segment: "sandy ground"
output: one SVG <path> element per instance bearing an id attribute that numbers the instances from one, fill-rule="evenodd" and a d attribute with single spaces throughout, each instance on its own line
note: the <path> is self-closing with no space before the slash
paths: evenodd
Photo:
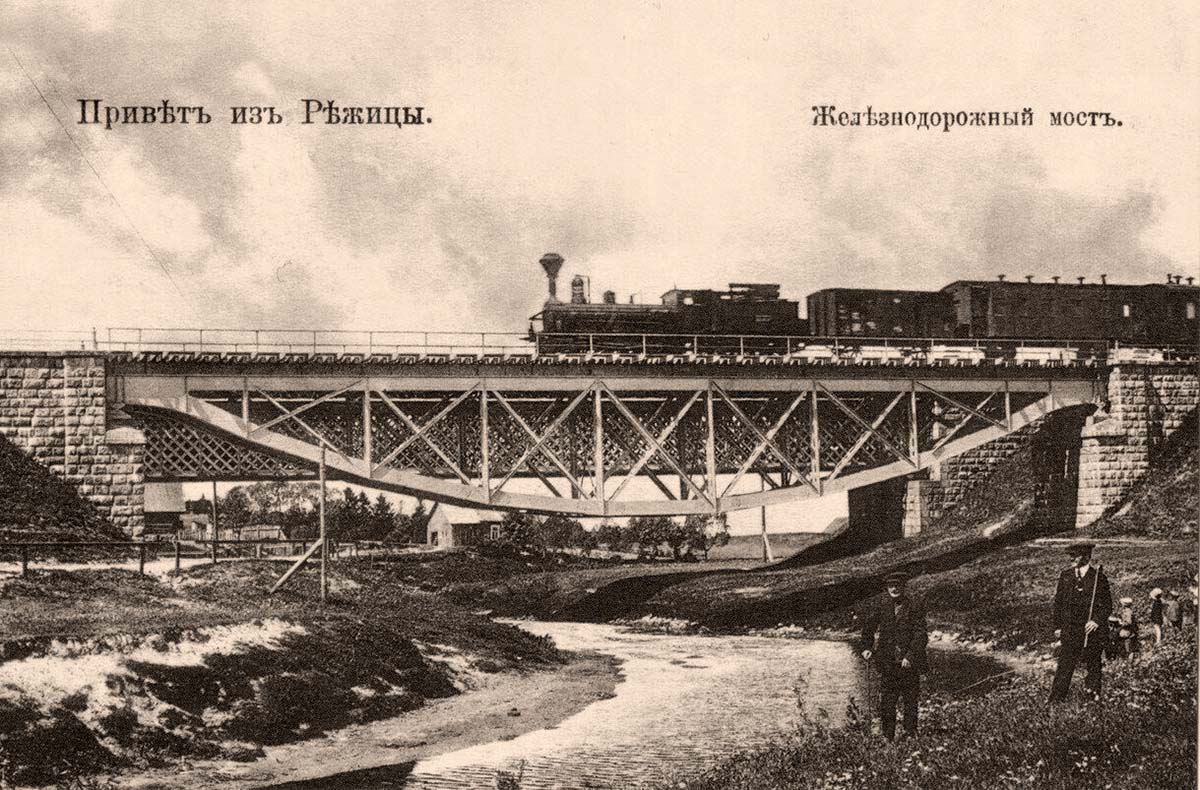
<path id="1" fill-rule="evenodd" d="M 568 665 L 523 676 L 508 673 L 478 676 L 476 687 L 456 697 L 432 701 L 421 708 L 394 719 L 348 727 L 314 740 L 267 749 L 264 757 L 252 762 L 199 762 L 170 771 L 154 771 L 116 779 L 118 787 L 145 790 L 181 790 L 185 788 L 260 788 L 288 782 L 315 780 L 335 774 L 401 764 L 487 742 L 511 739 L 527 732 L 552 727 L 596 701 L 610 696 L 621 677 L 616 663 L 610 657 L 584 654 Z"/>

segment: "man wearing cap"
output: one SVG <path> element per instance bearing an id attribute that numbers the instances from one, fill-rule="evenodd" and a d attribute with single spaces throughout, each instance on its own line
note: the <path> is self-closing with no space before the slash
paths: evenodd
<path id="1" fill-rule="evenodd" d="M 893 571 L 884 578 L 885 592 L 870 601 L 862 615 L 863 630 L 860 645 L 861 655 L 866 660 L 874 659 L 880 675 L 880 714 L 882 734 L 890 741 L 895 737 L 897 700 L 903 702 L 903 727 L 906 735 L 915 735 L 917 731 L 918 701 L 921 674 L 926 672 L 926 646 L 928 641 L 924 602 L 905 593 L 907 574 Z"/>
<path id="2" fill-rule="evenodd" d="M 1083 661 L 1087 671 L 1084 687 L 1095 700 L 1100 699 L 1102 654 L 1107 638 L 1107 621 L 1112 612 L 1112 600 L 1108 580 L 1100 568 L 1091 565 L 1091 556 L 1094 545 L 1089 543 L 1076 543 L 1068 546 L 1067 553 L 1072 559 L 1072 566 L 1063 570 L 1059 577 L 1054 603 L 1055 635 L 1061 639 L 1060 654 L 1050 696 L 1050 702 L 1064 701 L 1067 697 L 1071 680 L 1077 664 Z"/>

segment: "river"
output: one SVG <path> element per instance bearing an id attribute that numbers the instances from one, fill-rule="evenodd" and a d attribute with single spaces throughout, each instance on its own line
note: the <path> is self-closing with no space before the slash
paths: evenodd
<path id="1" fill-rule="evenodd" d="M 642 633 L 611 625 L 523 622 L 519 625 L 534 634 L 550 636 L 562 649 L 598 651 L 621 658 L 624 678 L 612 698 L 596 702 L 553 728 L 532 732 L 514 739 L 467 748 L 417 762 L 402 787 L 410 790 L 494 787 L 498 771 L 523 772 L 520 788 L 603 788 L 654 782 L 697 773 L 731 753 L 763 744 L 802 725 L 805 712 L 814 716 L 823 708 L 834 725 L 843 720 L 849 698 L 863 699 L 865 674 L 851 647 L 843 642 L 738 636 L 667 635 Z M 384 783 L 366 781 L 360 788 L 397 787 L 395 780 Z"/>

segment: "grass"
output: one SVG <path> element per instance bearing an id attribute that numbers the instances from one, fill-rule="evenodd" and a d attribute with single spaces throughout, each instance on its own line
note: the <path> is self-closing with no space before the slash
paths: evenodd
<path id="1" fill-rule="evenodd" d="M 791 790 L 795 788 L 907 788 L 925 790 L 941 788 L 1060 788 L 1103 787 L 1118 790 L 1179 790 L 1196 786 L 1196 650 L 1194 642 L 1179 641 L 1132 662 L 1107 666 L 1103 707 L 1080 701 L 1051 707 L 1045 703 L 1049 685 L 1044 678 L 1016 675 L 981 698 L 957 699 L 944 695 L 923 702 L 920 735 L 891 744 L 871 732 L 870 722 L 851 716 L 851 725 L 840 730 L 825 726 L 817 715 L 795 735 L 760 751 L 740 755 L 701 777 L 671 785 L 684 790 Z"/>

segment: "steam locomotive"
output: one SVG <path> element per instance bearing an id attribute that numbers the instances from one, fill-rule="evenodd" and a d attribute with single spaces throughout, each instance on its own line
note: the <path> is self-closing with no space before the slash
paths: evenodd
<path id="1" fill-rule="evenodd" d="M 1192 277 L 1168 275 L 1166 282 L 1136 285 L 1110 284 L 1102 274 L 1098 283 L 1063 283 L 1055 276 L 1051 282 L 1011 281 L 1001 276 L 995 281 L 960 280 L 935 291 L 836 288 L 818 291 L 806 297 L 807 318 L 800 317 L 799 302 L 781 298 L 779 284 L 731 283 L 728 290 L 672 289 L 662 295 L 660 304 L 618 304 L 614 292 L 606 291 L 599 303 L 591 302 L 582 276 L 572 278 L 570 299 L 564 303 L 557 298 L 557 277 L 565 259 L 549 252 L 539 260 L 548 278 L 549 297 L 540 312 L 531 317 L 530 332 L 543 350 L 635 351 L 631 346 L 677 339 L 693 349 L 700 339 L 723 336 L 749 339 L 758 350 L 790 345 L 790 338 L 858 338 L 876 340 L 908 338 L 977 338 L 1051 341 L 1078 340 L 1195 347 L 1198 340 L 1197 308 L 1200 292 Z"/>

